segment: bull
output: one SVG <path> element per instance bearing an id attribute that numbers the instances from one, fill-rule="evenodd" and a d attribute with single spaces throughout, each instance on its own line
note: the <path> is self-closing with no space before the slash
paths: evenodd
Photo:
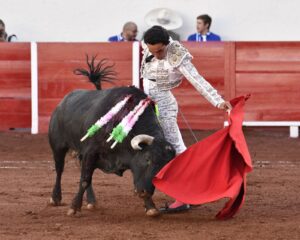
<path id="1" fill-rule="evenodd" d="M 85 134 L 88 128 L 104 115 L 121 99 L 128 95 L 132 95 L 132 106 L 136 105 L 141 99 L 145 99 L 147 96 L 144 92 L 134 87 L 116 87 L 104 90 L 101 89 L 101 81 L 112 81 L 114 73 L 111 66 L 105 65 L 105 61 L 101 61 L 95 66 L 94 57 L 90 63 L 87 57 L 89 69 L 77 69 L 75 73 L 87 76 L 91 82 L 95 84 L 97 90 L 76 90 L 66 95 L 54 111 L 51 117 L 48 134 L 50 146 L 52 150 L 55 166 L 56 174 L 56 178 L 50 201 L 52 205 L 56 206 L 61 204 L 62 197 L 61 186 L 61 179 L 64 167 L 66 153 L 70 150 L 76 151 L 81 164 L 81 172 L 78 191 L 73 200 L 67 214 L 72 215 L 80 212 L 84 193 L 87 192 L 87 197 L 88 207 L 93 207 L 96 201 L 95 195 L 92 186 L 92 177 L 95 169 L 99 169 L 106 173 L 112 173 L 122 177 L 125 170 L 130 170 L 133 176 L 134 188 L 138 196 L 143 199 L 147 216 L 157 216 L 159 213 L 152 199 L 155 189 L 152 180 L 162 167 L 175 157 L 175 151 L 171 144 L 167 142 L 164 136 L 155 112 L 153 105 L 149 105 L 134 126 L 125 140 L 112 149 L 106 141 L 112 129 L 124 116 L 124 111 L 117 114 L 114 119 L 102 128 L 96 135 L 81 142 L 80 140 Z"/>

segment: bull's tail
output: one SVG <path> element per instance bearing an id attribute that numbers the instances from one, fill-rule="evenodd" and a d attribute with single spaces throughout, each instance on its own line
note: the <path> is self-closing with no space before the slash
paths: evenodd
<path id="1" fill-rule="evenodd" d="M 89 57 L 90 56 L 86 55 L 86 59 L 88 67 L 88 71 L 87 69 L 79 68 L 74 70 L 74 74 L 78 75 L 82 75 L 88 77 L 89 81 L 93 83 L 96 87 L 97 90 L 102 90 L 102 85 L 101 87 L 102 82 L 108 82 L 113 83 L 113 82 L 116 78 L 117 73 L 114 70 L 114 64 L 109 64 L 109 60 L 107 59 L 103 59 L 101 60 L 95 65 L 96 56 L 92 56 L 91 62 L 90 60 L 89 62 Z"/>

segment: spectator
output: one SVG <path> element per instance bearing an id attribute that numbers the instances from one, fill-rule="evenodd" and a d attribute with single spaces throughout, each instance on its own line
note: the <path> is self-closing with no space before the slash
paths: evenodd
<path id="1" fill-rule="evenodd" d="M 122 33 L 120 35 L 116 35 L 109 38 L 108 41 L 111 42 L 131 41 L 137 41 L 136 37 L 138 32 L 138 30 L 137 25 L 133 22 L 128 22 L 124 24 Z"/>
<path id="2" fill-rule="evenodd" d="M 207 41 L 221 41 L 221 40 L 220 36 L 211 32 L 210 33 L 210 29 L 212 21 L 211 17 L 209 15 L 205 14 L 206 15 L 201 15 L 197 17 L 197 33 L 193 34 L 188 37 L 188 41 L 206 42 Z"/>
<path id="3" fill-rule="evenodd" d="M 17 40 L 17 39 L 16 35 L 10 35 L 9 37 L 5 29 L 5 24 L 0 18 L 0 42 L 13 42 Z"/>

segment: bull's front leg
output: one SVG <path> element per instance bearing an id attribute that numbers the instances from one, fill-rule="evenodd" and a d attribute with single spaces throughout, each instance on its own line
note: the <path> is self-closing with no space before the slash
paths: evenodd
<path id="1" fill-rule="evenodd" d="M 94 155 L 89 154 L 85 156 L 84 156 L 82 161 L 81 174 L 78 193 L 76 195 L 73 199 L 71 205 L 70 209 L 68 211 L 67 215 L 73 215 L 77 213 L 75 212 L 80 212 L 81 210 L 84 192 L 91 185 L 92 177 L 93 173 L 95 169 L 95 163 L 96 159 Z"/>
<path id="2" fill-rule="evenodd" d="M 139 196 L 140 197 L 144 200 L 145 208 L 146 215 L 150 217 L 155 217 L 160 215 L 159 211 L 156 207 L 154 203 L 152 198 L 152 194 L 146 193 L 148 192 L 142 192 L 144 193 L 140 193 Z"/>

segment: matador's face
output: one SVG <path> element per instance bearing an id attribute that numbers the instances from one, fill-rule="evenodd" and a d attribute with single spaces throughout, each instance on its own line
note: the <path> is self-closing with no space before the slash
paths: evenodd
<path id="1" fill-rule="evenodd" d="M 151 54 L 156 58 L 160 60 L 165 58 L 167 53 L 167 45 L 165 45 L 162 43 L 158 43 L 156 44 L 152 44 L 154 45 L 148 44 L 147 45 L 147 46 Z"/>

